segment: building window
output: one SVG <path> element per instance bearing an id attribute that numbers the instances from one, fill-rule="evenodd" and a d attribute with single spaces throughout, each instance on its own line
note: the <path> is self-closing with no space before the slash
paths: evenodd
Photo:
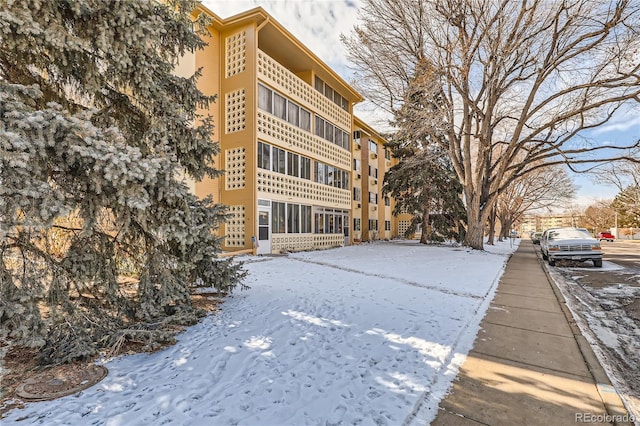
<path id="1" fill-rule="evenodd" d="M 312 233 L 312 210 L 311 206 L 278 202 L 272 201 L 272 233 Z"/>
<path id="2" fill-rule="evenodd" d="M 349 172 L 314 160 L 314 181 L 318 183 L 327 185 L 343 189 L 349 189 L 350 185 Z"/>
<path id="3" fill-rule="evenodd" d="M 274 92 L 273 99 L 273 115 L 285 121 L 287 117 L 287 109 L 286 104 L 287 106 L 286 98 Z"/>
<path id="4" fill-rule="evenodd" d="M 378 202 L 378 194 L 375 192 L 369 192 L 369 202 L 373 204 L 377 204 Z"/>
<path id="5" fill-rule="evenodd" d="M 311 178 L 311 161 L 309 158 L 305 157 L 300 157 L 300 177 L 306 179 L 310 180 Z"/>
<path id="6" fill-rule="evenodd" d="M 270 164 L 271 150 L 271 146 L 262 142 L 258 142 L 258 167 L 263 169 L 270 170 L 271 166 Z"/>
<path id="7" fill-rule="evenodd" d="M 391 231 L 391 221 L 387 220 L 385 220 L 385 231 Z"/>
<path id="8" fill-rule="evenodd" d="M 311 159 L 270 145 L 259 141 L 258 144 L 258 167 L 264 169 L 297 177 L 310 180 L 311 178 Z"/>
<path id="9" fill-rule="evenodd" d="M 356 187 L 354 187 L 353 190 L 353 200 L 356 201 L 361 201 L 361 189 Z"/>
<path id="10" fill-rule="evenodd" d="M 312 233 L 312 210 L 311 206 L 301 205 L 301 233 Z"/>
<path id="11" fill-rule="evenodd" d="M 300 233 L 300 205 L 296 204 L 287 204 L 287 233 Z"/>
<path id="12" fill-rule="evenodd" d="M 282 149 L 276 147 L 272 147 L 272 171 L 284 174 L 286 173 L 286 151 Z"/>
<path id="13" fill-rule="evenodd" d="M 372 141 L 369 141 L 369 151 L 372 153 L 376 153 L 376 155 L 378 151 L 377 150 L 378 147 L 376 143 Z"/>
<path id="14" fill-rule="evenodd" d="M 272 105 L 272 100 L 273 92 L 264 85 L 258 84 L 258 108 L 271 114 L 273 110 Z"/>
<path id="15" fill-rule="evenodd" d="M 370 165 L 368 166 L 369 172 L 369 176 L 375 178 L 379 177 L 378 176 L 378 169 Z"/>
<path id="16" fill-rule="evenodd" d="M 311 113 L 293 102 L 262 84 L 258 84 L 258 108 L 288 122 L 293 125 L 307 131 L 311 131 Z"/>
<path id="17" fill-rule="evenodd" d="M 353 220 L 354 226 L 353 224 L 354 231 L 361 231 L 361 219 L 359 218 L 354 218 Z"/>
<path id="18" fill-rule="evenodd" d="M 390 206 L 390 197 L 386 196 L 384 198 L 384 202 L 385 206 Z"/>
<path id="19" fill-rule="evenodd" d="M 344 227 L 347 223 L 349 215 L 349 211 L 318 208 L 316 211 L 315 216 L 315 232 L 319 234 L 344 234 Z"/>
<path id="20" fill-rule="evenodd" d="M 289 152 L 287 152 L 287 174 L 293 176 L 298 177 L 299 175 L 299 155 Z"/>
<path id="21" fill-rule="evenodd" d="M 303 129 L 303 130 L 310 131 L 311 129 L 311 113 L 303 108 L 300 108 L 300 114 L 299 127 Z"/>
<path id="22" fill-rule="evenodd" d="M 285 226 L 286 222 L 285 219 L 285 203 L 277 202 L 272 202 L 272 233 L 285 233 Z"/>
<path id="23" fill-rule="evenodd" d="M 320 137 L 333 143 L 347 150 L 350 150 L 350 137 L 349 133 L 345 132 L 341 129 L 335 126 L 328 121 L 317 115 L 315 115 L 315 134 Z"/>
<path id="24" fill-rule="evenodd" d="M 314 85 L 315 89 L 326 97 L 345 111 L 349 111 L 349 103 L 347 99 L 342 96 L 330 86 L 317 76 L 316 75 Z"/>
<path id="25" fill-rule="evenodd" d="M 361 170 L 361 161 L 357 159 L 354 158 L 353 161 L 353 170 L 356 171 L 360 172 Z"/>
<path id="26" fill-rule="evenodd" d="M 294 126 L 299 126 L 300 112 L 300 107 L 294 103 L 292 102 L 288 102 L 287 107 L 287 121 L 291 124 L 296 125 Z"/>
<path id="27" fill-rule="evenodd" d="M 369 230 L 372 231 L 377 231 L 378 229 L 378 220 L 374 220 L 370 219 L 369 222 Z"/>
<path id="28" fill-rule="evenodd" d="M 386 160 L 390 160 L 391 159 L 391 155 L 390 151 L 386 146 L 384 149 L 385 158 Z"/>

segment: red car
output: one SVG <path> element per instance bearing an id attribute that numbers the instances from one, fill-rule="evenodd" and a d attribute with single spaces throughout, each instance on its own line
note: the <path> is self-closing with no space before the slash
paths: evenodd
<path id="1" fill-rule="evenodd" d="M 602 232 L 598 233 L 596 238 L 601 241 L 603 240 L 607 241 L 612 242 L 615 240 L 615 236 L 609 232 Z"/>

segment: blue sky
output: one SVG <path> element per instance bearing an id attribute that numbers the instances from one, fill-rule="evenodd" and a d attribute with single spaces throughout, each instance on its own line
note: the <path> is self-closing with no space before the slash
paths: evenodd
<path id="1" fill-rule="evenodd" d="M 261 6 L 303 43 L 347 81 L 352 81 L 352 74 L 347 65 L 345 50 L 339 39 L 340 34 L 349 34 L 358 21 L 359 8 L 362 4 L 362 0 L 202 0 L 203 4 L 220 17 L 225 18 L 246 10 Z M 621 143 L 629 143 L 640 138 L 640 108 L 620 115 L 588 135 L 598 144 Z M 575 203 L 584 207 L 598 200 L 612 199 L 617 192 L 615 188 L 594 183 L 588 176 L 574 174 L 574 181 L 579 188 Z M 355 110 L 356 114 L 375 128 L 383 129 L 385 125 L 383 118 L 364 105 L 358 105 Z"/>

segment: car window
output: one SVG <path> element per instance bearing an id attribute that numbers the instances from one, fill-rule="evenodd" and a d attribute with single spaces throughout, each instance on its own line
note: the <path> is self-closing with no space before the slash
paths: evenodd
<path id="1" fill-rule="evenodd" d="M 550 239 L 575 239 L 592 238 L 589 233 L 581 229 L 565 229 L 561 230 L 550 232 Z"/>

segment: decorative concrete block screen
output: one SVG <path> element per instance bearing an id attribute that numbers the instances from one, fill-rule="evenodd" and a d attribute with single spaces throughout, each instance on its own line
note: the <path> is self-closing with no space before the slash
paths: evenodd
<path id="1" fill-rule="evenodd" d="M 245 129 L 246 121 L 246 98 L 244 89 L 239 89 L 225 94 L 225 130 L 226 134 L 237 132 Z"/>
<path id="2" fill-rule="evenodd" d="M 406 220 L 400 220 L 398 223 L 398 232 L 399 236 L 404 237 L 406 231 L 409 229 L 410 225 L 410 221 Z"/>
<path id="3" fill-rule="evenodd" d="M 329 248 L 343 246 L 345 241 L 343 234 L 318 234 L 314 235 L 308 234 L 273 234 L 271 244 L 272 252 L 282 252 L 323 249 Z"/>
<path id="4" fill-rule="evenodd" d="M 227 37 L 225 41 L 226 55 L 226 76 L 227 78 L 245 71 L 246 67 L 246 35 L 245 30 Z"/>
<path id="5" fill-rule="evenodd" d="M 283 197 L 291 197 L 292 199 L 316 201 L 335 206 L 336 208 L 347 209 L 351 209 L 351 194 L 349 190 L 345 190 L 316 183 L 309 180 L 272 172 L 262 169 L 257 169 L 257 188 L 258 192 L 275 195 L 277 199 L 283 199 Z"/>
<path id="6" fill-rule="evenodd" d="M 225 152 L 225 190 L 236 190 L 245 188 L 246 176 L 246 164 L 245 147 L 239 147 L 232 149 L 227 149 Z"/>
<path id="7" fill-rule="evenodd" d="M 346 170 L 351 170 L 351 156 L 349 152 L 328 141 L 304 131 L 292 125 L 285 121 L 265 113 L 258 111 L 257 116 L 258 116 L 257 123 L 259 136 L 264 140 L 280 146 L 286 149 L 290 145 L 295 146 L 299 152 L 306 154 L 310 157 L 324 162 L 329 164 L 333 164 Z"/>
<path id="8" fill-rule="evenodd" d="M 292 98 L 305 104 L 315 111 L 318 111 L 320 115 L 341 127 L 345 130 L 350 133 L 351 125 L 351 115 L 347 112 L 321 94 L 308 84 L 260 50 L 258 50 L 258 75 L 283 93 L 291 94 Z"/>
<path id="9" fill-rule="evenodd" d="M 245 243 L 245 207 L 242 205 L 233 205 L 229 207 L 229 213 L 233 216 L 228 219 L 225 225 L 226 226 L 225 245 L 228 247 L 243 247 Z"/>

